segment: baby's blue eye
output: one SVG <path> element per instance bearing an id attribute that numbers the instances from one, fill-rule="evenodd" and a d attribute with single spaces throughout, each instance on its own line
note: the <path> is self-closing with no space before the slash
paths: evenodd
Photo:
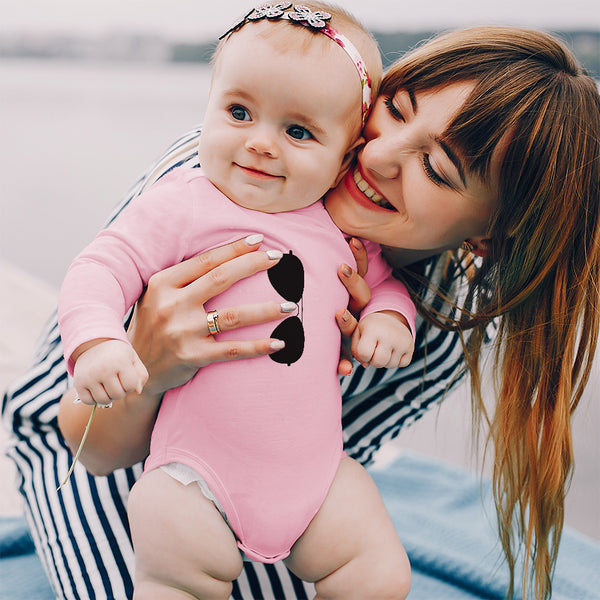
<path id="1" fill-rule="evenodd" d="M 232 116 L 235 120 L 244 121 L 249 121 L 250 117 L 249 112 L 242 106 L 237 105 L 230 108 L 230 112 Z"/>
<path id="2" fill-rule="evenodd" d="M 312 139 L 313 137 L 311 133 L 305 128 L 301 126 L 297 125 L 292 125 L 286 131 L 289 136 L 295 139 L 300 140 Z"/>

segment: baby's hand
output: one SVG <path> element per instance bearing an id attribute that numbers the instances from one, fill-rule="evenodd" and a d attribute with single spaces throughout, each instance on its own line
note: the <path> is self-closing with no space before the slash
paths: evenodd
<path id="1" fill-rule="evenodd" d="M 148 378 L 148 373 L 145 367 L 131 346 L 123 341 L 111 339 L 86 344 L 85 350 L 81 347 L 73 354 L 78 355 L 75 361 L 74 374 L 74 386 L 81 401 L 86 404 L 110 405 L 112 401 L 121 400 L 129 393 L 135 392 L 140 394 Z"/>
<path id="2" fill-rule="evenodd" d="M 353 356 L 364 366 L 372 366 L 378 368 L 392 368 L 409 366 L 414 349 L 414 344 L 412 335 L 406 319 L 398 313 L 393 311 L 383 311 L 370 314 L 361 319 L 352 337 L 351 347 Z"/>

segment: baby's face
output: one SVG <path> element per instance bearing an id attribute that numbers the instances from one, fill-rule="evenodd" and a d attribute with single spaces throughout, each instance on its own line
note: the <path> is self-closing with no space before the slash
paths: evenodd
<path id="1" fill-rule="evenodd" d="M 199 146 L 200 163 L 207 177 L 227 196 L 241 206 L 267 213 L 284 212 L 305 207 L 319 200 L 341 177 L 360 133 L 361 115 L 361 90 L 360 79 L 352 62 L 342 49 L 323 34 L 314 34 L 314 40 L 306 40 L 306 32 L 297 32 L 290 24 L 252 23 L 235 32 L 222 48 L 217 60 Z M 256 34 L 268 30 L 266 37 Z"/>

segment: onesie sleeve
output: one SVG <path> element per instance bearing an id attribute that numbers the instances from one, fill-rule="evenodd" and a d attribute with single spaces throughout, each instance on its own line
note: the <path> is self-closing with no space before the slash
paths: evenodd
<path id="1" fill-rule="evenodd" d="M 129 343 L 123 324 L 124 317 L 129 309 L 138 299 L 152 274 L 183 260 L 193 214 L 194 209 L 186 183 L 173 172 L 131 203 L 108 228 L 104 230 L 77 256 L 68 269 L 59 294 L 58 319 L 69 374 L 73 373 L 72 353 L 83 343 L 98 338 L 118 339 Z"/>
<path id="2" fill-rule="evenodd" d="M 405 317 L 408 323 L 414 340 L 416 332 L 415 322 L 416 318 L 416 307 L 412 301 L 405 285 L 400 281 L 393 277 L 392 269 L 382 256 L 380 245 L 366 240 L 361 240 L 367 250 L 368 258 L 368 269 L 365 279 L 371 290 L 371 299 L 361 313 L 361 317 L 376 312 L 380 312 L 384 310 L 391 310 L 399 313 Z"/>

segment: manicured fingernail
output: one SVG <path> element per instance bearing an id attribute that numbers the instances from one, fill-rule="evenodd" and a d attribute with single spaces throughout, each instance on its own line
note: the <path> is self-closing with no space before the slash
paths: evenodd
<path id="1" fill-rule="evenodd" d="M 260 243 L 264 240 L 264 236 L 261 234 L 254 234 L 247 236 L 244 241 L 248 245 L 256 245 Z"/>
<path id="2" fill-rule="evenodd" d="M 284 349 L 285 345 L 284 341 L 277 339 L 273 340 L 269 343 L 269 345 L 270 349 L 275 350 L 279 350 Z"/>
<path id="3" fill-rule="evenodd" d="M 78 396 L 73 400 L 73 404 L 81 404 L 82 402 L 82 401 Z"/>
<path id="4" fill-rule="evenodd" d="M 281 251 L 275 250 L 269 250 L 265 252 L 269 259 L 274 260 L 282 258 L 283 254 Z"/>
<path id="5" fill-rule="evenodd" d="M 352 238 L 351 241 L 352 246 L 356 249 L 359 250 L 363 248 L 363 244 L 358 239 L 354 238 Z"/>
<path id="6" fill-rule="evenodd" d="M 350 314 L 348 310 L 345 310 L 343 314 L 341 316 L 342 321 L 347 322 L 348 322 L 350 318 Z"/>
<path id="7" fill-rule="evenodd" d="M 280 303 L 280 308 L 281 312 L 285 313 L 289 313 L 294 311 L 297 307 L 296 303 L 288 301 L 287 301 Z"/>
<path id="8" fill-rule="evenodd" d="M 351 277 L 353 272 L 351 268 L 351 267 L 346 264 L 342 264 L 341 269 L 343 275 L 347 277 Z"/>

